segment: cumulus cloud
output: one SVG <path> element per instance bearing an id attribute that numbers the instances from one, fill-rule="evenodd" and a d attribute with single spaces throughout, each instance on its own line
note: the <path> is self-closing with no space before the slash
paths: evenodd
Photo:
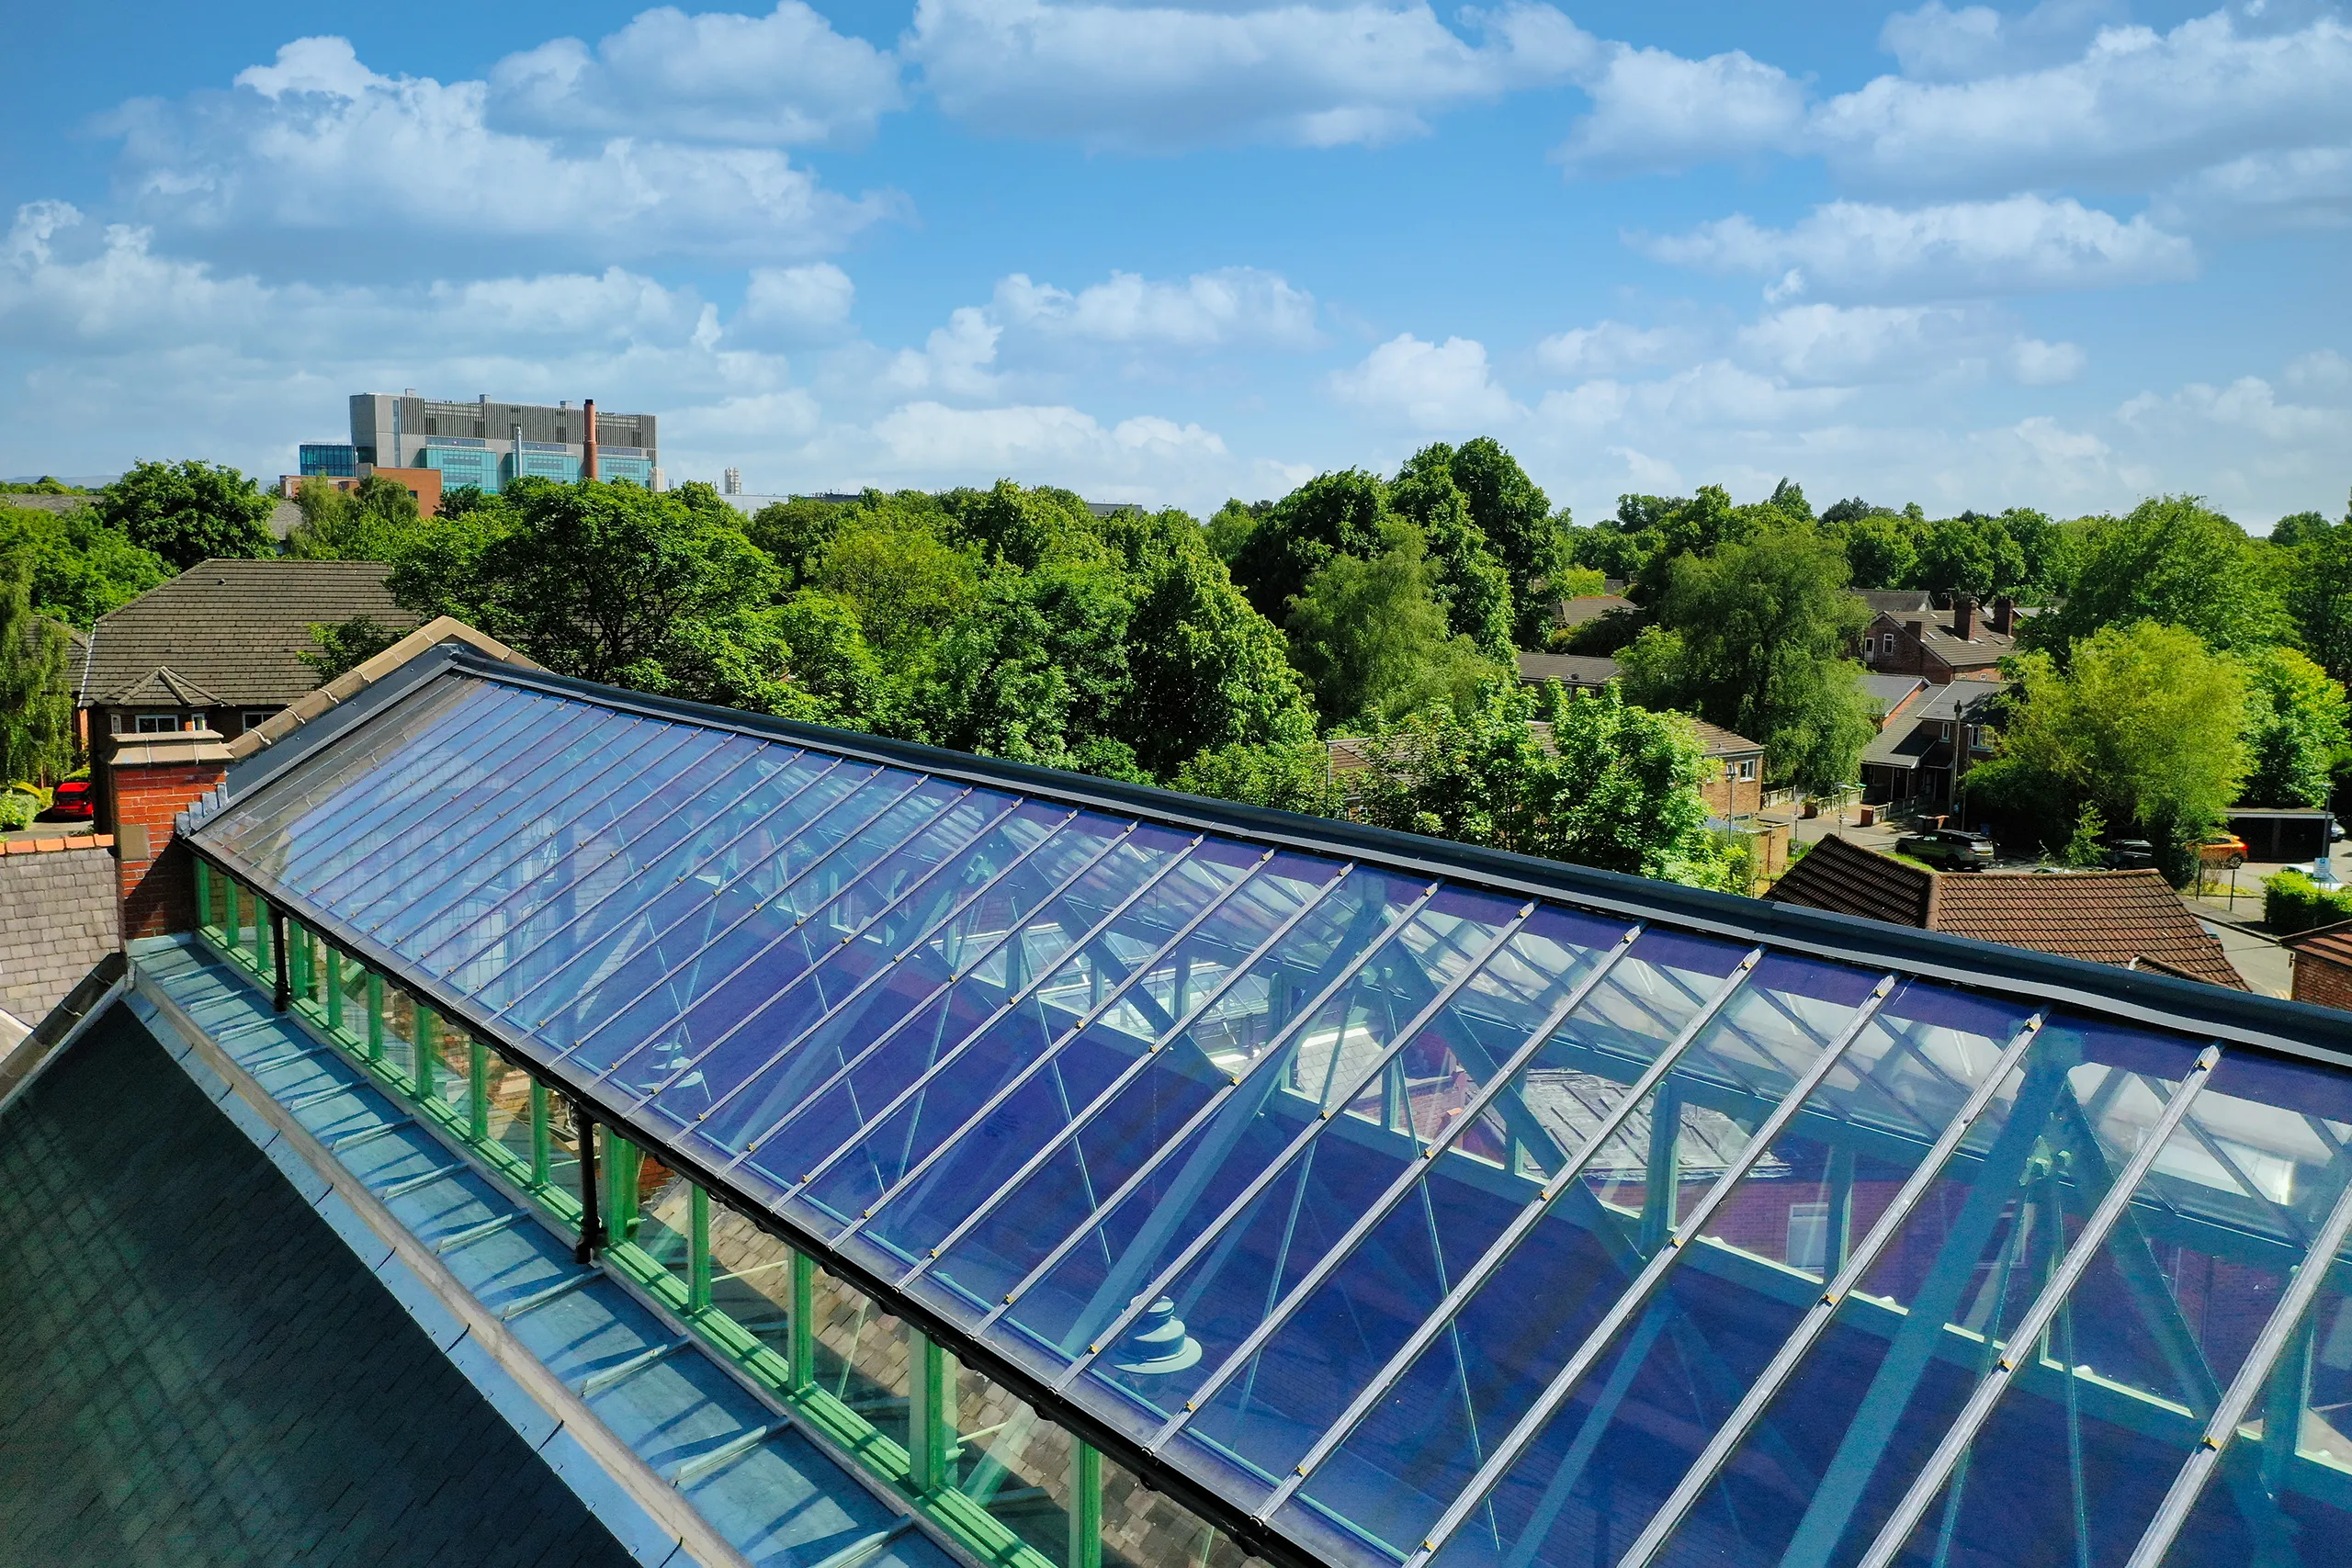
<path id="1" fill-rule="evenodd" d="M 1231 6 L 1121 6 L 1096 0 L 920 0 L 900 53 L 921 67 L 925 85 L 947 113 L 992 133 L 1072 138 L 1091 146 L 1161 152 L 1207 144 L 1272 142 L 1317 147 L 1380 143 L 1426 132 L 1430 115 L 1523 87 L 1561 83 L 1591 63 L 1598 45 L 1554 6 L 1514 0 L 1495 11 L 1462 13 L 1477 42 L 1447 27 L 1425 1 Z"/>
<path id="2" fill-rule="evenodd" d="M 2028 196 L 1905 209 L 1843 200 L 1823 206 L 1788 230 L 1767 229 L 1741 215 L 1708 223 L 1682 236 L 1634 237 L 1638 247 L 1657 260 L 1710 271 L 1779 276 L 1779 296 L 1823 290 L 1849 295 L 1943 298 L 2175 280 L 2193 275 L 2196 258 L 2188 241 L 2155 228 L 2143 214 L 2124 221 L 2073 199 Z"/>
<path id="3" fill-rule="evenodd" d="M 284 46 L 274 63 L 242 72 L 233 91 L 129 104 L 111 121 L 124 138 L 123 182 L 133 207 L 155 226 L 185 234 L 239 238 L 262 233 L 333 233 L 345 243 L 424 249 L 531 241 L 543 249 L 610 260 L 669 254 L 763 258 L 831 250 L 904 205 L 888 193 L 844 198 L 774 148 L 695 145 L 621 136 L 581 149 L 491 126 L 485 84 L 379 75 L 364 66 L 345 39 L 313 37 Z"/>
<path id="4" fill-rule="evenodd" d="M 1590 327 L 1577 328 L 1544 338 L 1536 346 L 1536 360 L 1545 369 L 1563 375 L 1580 377 L 1606 376 L 1656 366 L 1692 351 L 1697 334 L 1679 328 L 1642 328 L 1614 321 L 1604 321 Z"/>
<path id="5" fill-rule="evenodd" d="M 2154 210 L 2164 222 L 2180 225 L 2229 226 L 2240 231 L 2252 228 L 2299 228 L 2340 229 L 2352 225 L 2352 146 L 2301 148 L 2252 153 L 2199 171 L 2160 189 Z"/>
<path id="6" fill-rule="evenodd" d="M 2124 20 L 2127 11 L 2120 0 L 2044 0 L 2028 12 L 2008 17 L 1981 4 L 1952 10 L 1938 0 L 1930 0 L 1917 10 L 1892 15 L 1881 28 L 1880 46 L 1897 58 L 1905 76 L 1930 81 L 1963 81 L 2004 72 L 2055 65 L 2075 55 L 2104 24 Z"/>
<path id="7" fill-rule="evenodd" d="M 900 407 L 876 423 L 874 433 L 900 465 L 938 471 L 1032 474 L 1077 462 L 1093 472 L 1106 464 L 1139 468 L 1156 461 L 1227 456 L 1224 441 L 1210 430 L 1154 416 L 1134 417 L 1105 427 L 1091 415 L 1069 406 L 1012 406 L 977 410 L 954 408 L 934 401 L 919 401 Z"/>
<path id="8" fill-rule="evenodd" d="M 1074 292 L 1014 273 L 996 286 L 995 310 L 1008 323 L 1050 336 L 1123 345 L 1148 344 L 1191 349 L 1229 346 L 1297 349 L 1314 345 L 1315 299 L 1276 274 L 1248 267 L 1230 267 L 1164 282 L 1114 270 L 1108 280 Z"/>
<path id="9" fill-rule="evenodd" d="M 1804 121 L 1805 107 L 1804 86 L 1783 72 L 1736 51 L 1693 62 L 1657 49 L 1636 49 L 1611 45 L 1604 71 L 1585 84 L 1594 104 L 1554 156 L 1575 173 L 1616 174 L 1673 170 L 1719 155 L 1729 147 L 1757 152 L 1791 150 Z"/>
<path id="10" fill-rule="evenodd" d="M 789 342 L 815 341 L 835 336 L 847 327 L 855 292 L 852 278 L 838 266 L 829 262 L 786 268 L 760 267 L 750 271 L 742 308 L 736 323 L 740 329 Z"/>
<path id="11" fill-rule="evenodd" d="M 1334 397 L 1385 422 L 1426 431 L 1457 431 L 1491 425 L 1509 420 L 1520 412 L 1503 388 L 1494 380 L 1483 344 L 1474 340 L 1450 336 L 1442 344 L 1425 342 L 1407 333 L 1375 347 L 1358 366 L 1331 374 L 1326 384 Z"/>
<path id="12" fill-rule="evenodd" d="M 898 63 L 865 39 L 843 36 L 801 0 L 783 0 L 764 17 L 717 13 L 690 16 L 670 6 L 646 11 L 592 47 L 577 39 L 559 39 L 500 61 L 490 74 L 489 114 L 499 124 L 563 139 L 627 135 L 775 145 L 861 141 L 870 136 L 880 115 L 904 106 Z"/>

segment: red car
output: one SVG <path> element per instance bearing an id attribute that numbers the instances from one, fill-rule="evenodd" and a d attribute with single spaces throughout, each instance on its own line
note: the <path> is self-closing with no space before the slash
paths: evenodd
<path id="1" fill-rule="evenodd" d="M 51 807 L 42 815 L 45 819 L 61 820 L 91 820 L 94 817 L 94 799 L 89 780 L 70 780 L 55 786 Z"/>

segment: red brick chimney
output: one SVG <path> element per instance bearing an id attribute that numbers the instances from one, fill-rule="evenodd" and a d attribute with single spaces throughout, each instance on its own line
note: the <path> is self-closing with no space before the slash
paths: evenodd
<path id="1" fill-rule="evenodd" d="M 1973 597 L 1965 594 L 1955 594 L 1953 599 L 1952 627 L 1954 635 L 1961 640 L 1971 640 L 1973 635 L 1976 603 Z"/>
<path id="2" fill-rule="evenodd" d="M 595 403 L 591 398 L 583 402 L 585 428 L 583 473 L 586 479 L 593 480 L 599 479 Z"/>
<path id="3" fill-rule="evenodd" d="M 175 818 L 223 781 L 230 754 L 224 738 L 208 729 L 118 737 L 107 777 L 121 896 L 120 926 L 123 941 L 195 929 L 191 855 L 175 838 Z"/>
<path id="4" fill-rule="evenodd" d="M 2000 595 L 1994 600 L 1988 624 L 1994 632 L 2006 636 L 2013 633 L 2015 600 L 2009 595 Z"/>

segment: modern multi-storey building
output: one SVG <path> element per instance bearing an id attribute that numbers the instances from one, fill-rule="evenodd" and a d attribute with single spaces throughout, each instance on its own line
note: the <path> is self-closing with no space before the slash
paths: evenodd
<path id="1" fill-rule="evenodd" d="M 422 398 L 412 388 L 400 395 L 356 393 L 350 400 L 350 441 L 346 444 L 303 444 L 300 450 L 300 475 L 352 479 L 374 471 L 433 470 L 444 491 L 470 485 L 493 493 L 524 475 L 570 482 L 585 476 L 630 480 L 651 489 L 662 489 L 655 415 L 598 413 L 593 400 L 550 406 L 491 401 L 486 393 L 471 402 L 453 402 Z"/>

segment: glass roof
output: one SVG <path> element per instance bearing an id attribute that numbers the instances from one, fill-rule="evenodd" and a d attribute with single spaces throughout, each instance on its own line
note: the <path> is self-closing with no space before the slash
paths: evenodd
<path id="1" fill-rule="evenodd" d="M 199 848 L 829 1258 L 876 1281 L 977 1362 L 1077 1413 L 1125 1458 L 1187 1476 L 1277 1555 L 1349 1564 L 1788 1563 L 2317 1561 L 2352 1507 L 2352 1290 L 2307 1254 L 2340 1255 L 2352 1217 L 2352 1074 L 2004 987 L 1966 987 L 1855 953 L 1850 962 L 1430 874 L 1421 863 L 1186 826 L 1214 805 L 1125 814 L 971 758 L 857 752 L 848 737 L 599 699 L 565 684 L 483 672 L 438 675 L 217 809 L 193 833 Z"/>

